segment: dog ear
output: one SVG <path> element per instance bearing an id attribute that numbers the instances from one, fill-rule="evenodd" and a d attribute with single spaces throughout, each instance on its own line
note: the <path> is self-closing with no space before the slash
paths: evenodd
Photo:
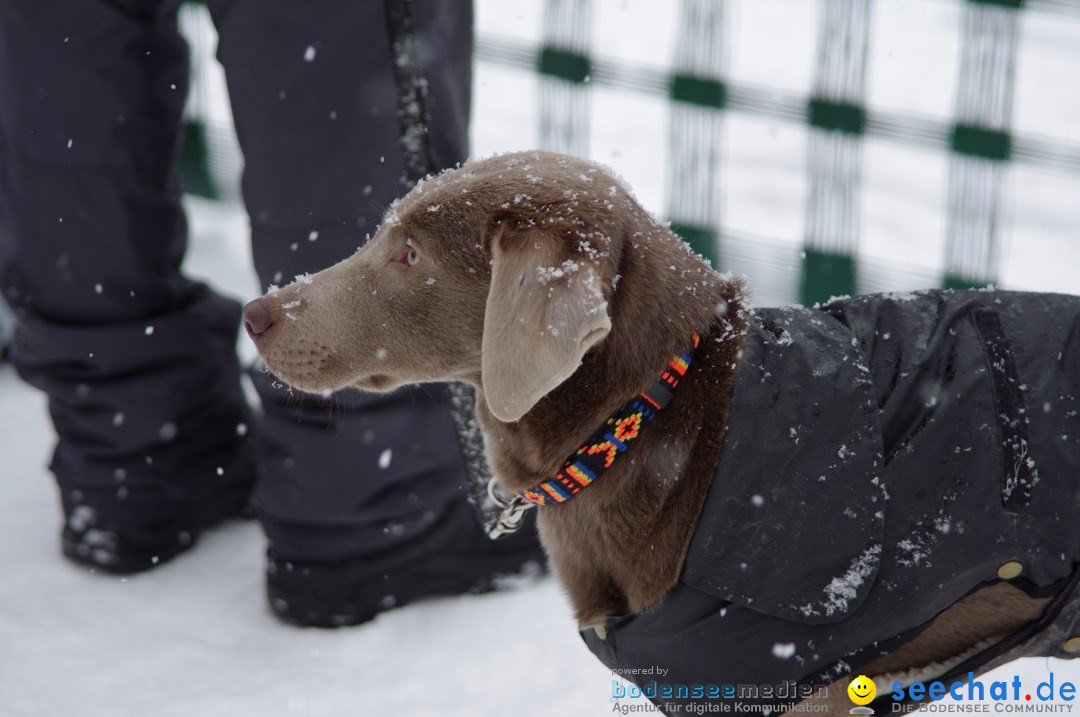
<path id="1" fill-rule="evenodd" d="M 598 269 L 593 260 L 584 256 L 568 260 L 565 242 L 557 233 L 536 227 L 514 228 L 511 221 L 493 222 L 490 233 L 492 262 L 491 281 L 486 304 L 482 343 L 481 378 L 486 401 L 493 416 L 508 423 L 518 420 L 544 396 L 574 373 L 586 352 L 609 333 L 611 326 Z"/>

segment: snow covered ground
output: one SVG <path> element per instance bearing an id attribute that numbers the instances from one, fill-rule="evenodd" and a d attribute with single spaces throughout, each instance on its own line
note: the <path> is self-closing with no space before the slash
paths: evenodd
<path id="1" fill-rule="evenodd" d="M 46 466 L 53 441 L 43 398 L 20 383 L 9 365 L 0 367 L 0 717 L 89 715 L 263 716 L 290 715 L 598 715 L 612 712 L 611 677 L 580 642 L 561 591 L 551 579 L 541 579 L 499 594 L 432 601 L 385 614 L 367 626 L 335 631 L 302 630 L 282 625 L 265 608 L 262 575 L 264 540 L 256 523 L 233 522 L 205 536 L 193 552 L 149 574 L 123 579 L 92 574 L 59 558 L 60 503 Z M 1047 192 L 1043 218 L 1033 217 L 1024 257 L 1015 243 L 1004 263 L 1007 283 L 1016 288 L 1080 290 L 1075 183 Z M 246 220 L 237 207 L 192 201 L 192 248 L 185 268 L 243 300 L 260 293 L 249 263 Z M 625 175 L 651 210 L 662 211 L 662 175 L 653 162 L 652 144 L 665 142 L 663 108 L 629 97 L 621 100 L 649 132 L 619 130 L 618 111 L 607 104 L 608 119 L 596 117 L 594 155 Z M 520 132 L 522 117 L 534 110 L 535 80 L 486 66 L 478 71 L 474 146 L 478 154 L 531 146 L 536 139 Z M 479 3 L 479 29 L 514 33 L 537 24 L 539 2 L 506 4 L 490 0 Z M 1019 674 L 1028 686 L 1048 676 L 1080 682 L 1080 665 L 1028 659 L 982 679 L 985 683 Z M 642 23 L 642 2 L 602 2 L 603 25 L 624 28 L 636 18 L 641 32 L 668 37 L 671 22 Z M 627 48 L 612 39 L 619 33 L 600 33 L 600 51 L 641 62 L 664 63 L 671 48 L 660 41 Z M 776 161 L 786 129 L 741 145 L 747 163 Z M 768 196 L 739 201 L 739 211 L 757 211 L 783 219 L 802 207 L 769 207 Z M 886 238 L 875 252 L 882 258 L 909 257 L 910 246 Z M 777 174 L 779 185 L 802 172 L 801 153 Z M 806 22 L 798 11 L 785 20 L 776 2 L 758 3 L 781 22 Z M 1050 241 L 1033 248 L 1038 228 L 1057 227 Z M 762 18 L 746 12 L 740 21 L 751 24 Z M 756 64 L 735 65 L 735 71 L 752 72 Z"/>

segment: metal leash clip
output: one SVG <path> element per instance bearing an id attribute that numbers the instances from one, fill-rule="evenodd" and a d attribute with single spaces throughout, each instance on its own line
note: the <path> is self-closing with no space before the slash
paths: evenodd
<path id="1" fill-rule="evenodd" d="M 494 540 L 515 532 L 521 527 L 525 513 L 535 506 L 517 495 L 508 500 L 498 495 L 494 477 L 488 482 L 487 489 L 488 495 L 494 503 L 503 509 L 498 519 L 489 532 L 489 537 Z"/>

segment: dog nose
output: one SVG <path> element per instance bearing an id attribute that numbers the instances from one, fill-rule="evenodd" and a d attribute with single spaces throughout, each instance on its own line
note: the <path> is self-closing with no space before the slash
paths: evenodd
<path id="1" fill-rule="evenodd" d="M 247 303 L 243 310 L 243 318 L 246 330 L 250 336 L 255 336 L 260 335 L 267 331 L 273 324 L 273 319 L 269 310 L 262 299 L 256 299 Z"/>

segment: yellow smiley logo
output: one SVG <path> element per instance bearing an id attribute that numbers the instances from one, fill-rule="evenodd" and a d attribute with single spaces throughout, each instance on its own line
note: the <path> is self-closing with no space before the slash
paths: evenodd
<path id="1" fill-rule="evenodd" d="M 876 695 L 876 687 L 874 682 L 869 678 L 864 675 L 860 675 L 850 682 L 848 688 L 848 695 L 852 702 L 858 705 L 866 705 L 872 701 Z"/>

